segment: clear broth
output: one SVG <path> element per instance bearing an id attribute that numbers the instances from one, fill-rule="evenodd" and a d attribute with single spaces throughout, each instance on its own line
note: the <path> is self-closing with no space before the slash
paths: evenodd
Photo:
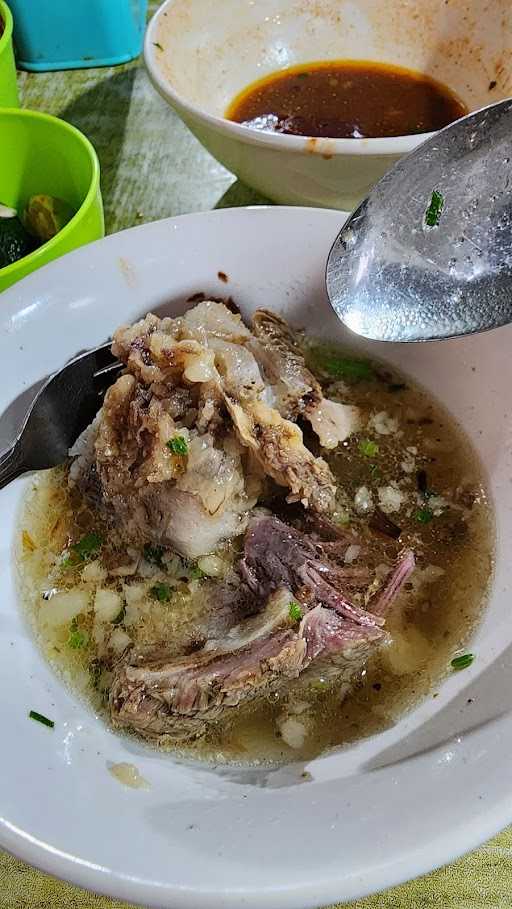
<path id="1" fill-rule="evenodd" d="M 402 528 L 401 544 L 415 549 L 418 568 L 393 608 L 385 623 L 394 641 L 375 653 L 344 698 L 335 685 L 316 686 L 295 695 L 306 705 L 299 717 L 308 731 L 304 744 L 300 749 L 289 748 L 279 733 L 279 717 L 284 707 L 278 699 L 241 712 L 227 725 L 214 727 L 207 738 L 179 749 L 180 753 L 210 761 L 260 764 L 311 758 L 327 750 L 348 744 L 390 727 L 419 700 L 435 693 L 454 657 L 467 642 L 483 611 L 493 568 L 494 522 L 481 465 L 468 439 L 442 406 L 408 379 L 375 362 L 361 376 L 360 361 L 347 360 L 356 365 L 345 374 L 341 384 L 324 372 L 321 376 L 328 395 L 359 406 L 365 415 L 386 414 L 326 457 L 341 486 L 339 520 L 348 517 L 355 528 L 368 520 L 354 513 L 354 493 L 364 485 L 378 502 L 380 490 L 394 483 L 405 499 L 400 511 L 388 516 Z M 37 476 L 24 504 L 19 531 L 18 562 L 21 595 L 43 652 L 63 679 L 99 712 L 106 715 L 105 698 L 92 644 L 81 650 L 70 648 L 67 629 L 49 633 L 38 617 L 43 594 L 60 582 L 55 562 L 70 540 L 77 540 L 94 525 L 95 516 L 68 491 L 64 468 Z M 170 648 L 180 653 L 180 635 L 193 633 L 202 610 L 201 581 L 197 581 L 194 595 L 179 581 L 172 602 L 165 605 L 165 630 Z M 140 642 L 151 639 L 160 618 L 153 601 L 150 621 L 126 630 Z M 391 540 L 377 533 L 372 558 L 376 564 L 390 552 Z M 340 350 L 312 349 L 311 365 L 339 356 Z M 100 584 L 118 590 L 141 579 L 116 577 Z M 362 454 L 368 440 L 378 444 L 378 453 Z M 425 524 L 420 516 L 431 509 L 439 512 Z M 224 557 L 234 558 L 236 547 L 225 547 Z M 418 488 L 419 472 L 425 471 L 419 486 L 427 486 L 426 496 Z M 395 427 L 388 435 L 377 431 L 376 424 L 382 429 Z M 74 586 L 67 576 L 64 587 Z"/>

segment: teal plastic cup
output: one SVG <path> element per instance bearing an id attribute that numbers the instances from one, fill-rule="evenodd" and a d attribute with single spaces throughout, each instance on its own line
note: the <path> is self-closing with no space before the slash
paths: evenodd
<path id="1" fill-rule="evenodd" d="M 0 107 L 17 107 L 19 103 L 18 96 L 16 70 L 13 49 L 12 37 L 13 33 L 13 19 L 11 13 L 4 0 L 0 0 Z"/>
<path id="2" fill-rule="evenodd" d="M 148 0 L 9 0 L 15 21 L 14 36 L 19 68 L 35 71 L 45 71 L 113 65 L 126 62 L 136 57 L 140 52 L 144 35 Z"/>

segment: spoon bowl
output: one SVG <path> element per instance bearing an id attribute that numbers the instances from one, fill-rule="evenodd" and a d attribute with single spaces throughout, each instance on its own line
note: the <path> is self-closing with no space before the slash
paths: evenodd
<path id="1" fill-rule="evenodd" d="M 337 317 L 353 332 L 371 340 L 409 342 L 448 338 L 489 330 L 512 322 L 512 100 L 503 101 L 464 117 L 440 131 L 399 162 L 375 187 L 345 223 L 329 254 L 326 271 L 327 292 Z"/>

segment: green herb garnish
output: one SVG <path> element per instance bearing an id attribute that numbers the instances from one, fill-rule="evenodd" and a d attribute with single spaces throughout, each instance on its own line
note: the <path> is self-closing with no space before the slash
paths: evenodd
<path id="1" fill-rule="evenodd" d="M 172 592 L 170 586 L 162 582 L 159 582 L 153 586 L 150 590 L 150 592 L 154 599 L 158 600 L 160 602 L 168 602 L 171 598 Z"/>
<path id="2" fill-rule="evenodd" d="M 73 649 L 80 649 L 87 645 L 89 639 L 87 633 L 80 630 L 71 631 L 68 638 L 68 645 Z"/>
<path id="3" fill-rule="evenodd" d="M 70 547 L 69 554 L 62 562 L 62 567 L 73 567 L 88 560 L 98 552 L 103 544 L 103 538 L 95 532 L 92 532 L 87 534 L 79 541 Z"/>
<path id="4" fill-rule="evenodd" d="M 425 507 L 420 509 L 416 513 L 416 520 L 420 523 L 426 524 L 430 522 L 434 517 L 433 511 L 429 507 Z"/>
<path id="5" fill-rule="evenodd" d="M 204 572 L 197 566 L 194 566 L 190 571 L 190 575 L 191 579 L 196 580 L 202 579 L 206 576 Z"/>
<path id="6" fill-rule="evenodd" d="M 67 644 L 73 649 L 80 649 L 88 643 L 89 639 L 89 635 L 84 631 L 80 629 L 76 618 L 74 618 L 70 625 L 70 631 Z"/>
<path id="7" fill-rule="evenodd" d="M 375 374 L 371 364 L 364 360 L 354 359 L 342 357 L 338 357 L 334 355 L 328 355 L 318 360 L 318 365 L 333 378 L 340 379 L 346 379 L 356 381 L 365 379 L 370 380 L 375 378 Z"/>
<path id="8" fill-rule="evenodd" d="M 166 447 L 174 454 L 180 456 L 184 456 L 188 454 L 188 445 L 186 439 L 182 436 L 176 436 L 166 442 Z"/>
<path id="9" fill-rule="evenodd" d="M 64 569 L 73 568 L 88 560 L 97 554 L 103 544 L 103 538 L 94 531 L 85 535 L 81 540 L 74 544 L 69 549 L 69 554 L 63 559 L 61 564 Z"/>
<path id="10" fill-rule="evenodd" d="M 378 464 L 371 464 L 370 467 L 370 473 L 373 479 L 377 479 L 380 475 L 380 468 Z"/>
<path id="11" fill-rule="evenodd" d="M 379 450 L 379 445 L 375 442 L 371 440 L 366 439 L 359 442 L 359 450 L 364 456 L 369 457 L 373 457 L 378 454 Z"/>
<path id="12" fill-rule="evenodd" d="M 54 721 L 51 720 L 45 716 L 35 711 L 31 710 L 29 713 L 29 718 L 41 723 L 49 728 L 53 729 L 55 725 Z"/>
<path id="13" fill-rule="evenodd" d="M 153 45 L 158 49 L 161 51 L 165 50 L 164 49 L 162 45 L 158 42 L 153 42 Z"/>
<path id="14" fill-rule="evenodd" d="M 144 558 L 149 562 L 163 569 L 163 555 L 165 551 L 163 547 L 159 546 L 154 546 L 150 544 L 145 544 L 143 551 Z"/>
<path id="15" fill-rule="evenodd" d="M 71 547 L 73 551 L 77 553 L 81 560 L 84 561 L 96 553 L 101 547 L 103 543 L 102 537 L 93 531 L 85 536 L 77 543 Z"/>
<path id="16" fill-rule="evenodd" d="M 439 225 L 440 217 L 444 207 L 444 197 L 438 190 L 433 190 L 430 203 L 425 213 L 425 224 L 429 227 L 434 227 Z"/>
<path id="17" fill-rule="evenodd" d="M 466 668 L 471 665 L 475 658 L 473 653 L 466 653 L 455 658 L 451 661 L 451 665 L 454 670 L 461 670 Z"/>
<path id="18" fill-rule="evenodd" d="M 292 621 L 297 622 L 302 619 L 302 610 L 300 606 L 297 602 L 293 601 L 289 603 L 289 616 Z"/>

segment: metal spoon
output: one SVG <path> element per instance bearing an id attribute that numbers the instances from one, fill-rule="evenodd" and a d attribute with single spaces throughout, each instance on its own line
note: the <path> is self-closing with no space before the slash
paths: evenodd
<path id="1" fill-rule="evenodd" d="M 488 330 L 512 322 L 512 100 L 506 100 L 473 113 L 444 128 L 399 162 L 375 187 L 344 225 L 329 254 L 326 273 L 327 292 L 338 318 L 352 331 L 372 340 L 408 342 L 447 338 Z M 442 209 L 436 215 L 436 201 Z M 427 221 L 439 222 L 429 227 Z"/>

